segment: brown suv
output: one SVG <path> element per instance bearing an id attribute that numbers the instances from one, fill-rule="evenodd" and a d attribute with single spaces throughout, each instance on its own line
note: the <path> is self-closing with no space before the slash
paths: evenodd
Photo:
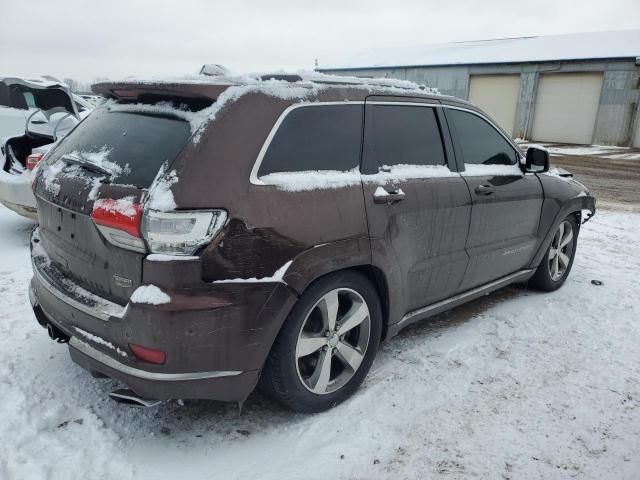
<path id="1" fill-rule="evenodd" d="M 131 390 L 123 394 L 133 399 L 203 398 L 242 402 L 258 383 L 273 396 L 296 411 L 315 412 L 334 406 L 354 392 L 369 371 L 380 342 L 412 323 L 512 283 L 525 281 L 544 290 L 558 289 L 570 272 L 584 211 L 595 212 L 594 197 L 570 177 L 548 173 L 548 156 L 544 150 L 530 149 L 525 158 L 515 143 L 484 113 L 468 103 L 419 89 L 327 77 L 307 81 L 294 78 L 229 80 L 201 78 L 176 82 L 102 83 L 93 90 L 112 99 L 89 116 L 52 150 L 36 173 L 34 184 L 40 224 L 32 236 L 33 278 L 29 294 L 38 321 L 60 342 L 69 342 L 72 359 L 96 375 L 122 380 Z"/>

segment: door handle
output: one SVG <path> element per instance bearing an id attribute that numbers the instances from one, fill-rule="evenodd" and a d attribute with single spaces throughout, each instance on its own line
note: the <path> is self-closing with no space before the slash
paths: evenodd
<path id="1" fill-rule="evenodd" d="M 383 187 L 378 187 L 373 195 L 374 199 L 374 203 L 381 204 L 391 204 L 399 202 L 405 199 L 405 193 L 399 188 L 394 190 L 390 192 Z"/>
<path id="2" fill-rule="evenodd" d="M 480 195 L 489 195 L 493 194 L 495 190 L 493 186 L 484 184 L 485 185 L 480 185 L 476 187 L 475 192 Z"/>

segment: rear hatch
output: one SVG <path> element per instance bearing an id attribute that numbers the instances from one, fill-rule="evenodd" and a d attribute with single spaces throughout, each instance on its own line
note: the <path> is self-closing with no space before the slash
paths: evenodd
<path id="1" fill-rule="evenodd" d="M 53 266 L 60 274 L 88 291 L 122 305 L 126 304 L 131 294 L 141 282 L 144 253 L 121 248 L 110 243 L 96 226 L 91 217 L 95 201 L 123 200 L 126 204 L 140 204 L 150 186 L 176 159 L 191 137 L 190 124 L 186 121 L 161 111 L 124 111 L 116 105 L 99 107 L 82 122 L 50 152 L 36 177 L 35 190 L 40 224 L 40 238 Z"/>

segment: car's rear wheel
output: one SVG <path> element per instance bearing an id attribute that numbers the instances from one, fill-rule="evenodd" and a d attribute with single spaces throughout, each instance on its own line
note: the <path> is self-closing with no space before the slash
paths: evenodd
<path id="1" fill-rule="evenodd" d="M 330 275 L 313 284 L 301 297 L 293 309 L 274 344 L 261 376 L 261 386 L 273 397 L 292 409 L 303 412 L 318 412 L 332 407 L 348 398 L 363 381 L 371 366 L 379 344 L 382 324 L 380 304 L 376 289 L 366 277 L 356 272 L 348 271 Z"/>
<path id="2" fill-rule="evenodd" d="M 566 280 L 572 267 L 575 255 L 579 228 L 576 218 L 573 214 L 565 218 L 556 229 L 550 245 L 542 261 L 531 280 L 530 284 L 536 288 L 546 291 L 553 291 L 560 287 Z"/>

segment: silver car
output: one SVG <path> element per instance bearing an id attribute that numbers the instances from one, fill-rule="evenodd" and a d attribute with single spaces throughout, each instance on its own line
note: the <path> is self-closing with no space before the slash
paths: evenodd
<path id="1" fill-rule="evenodd" d="M 68 86 L 58 81 L 47 78 L 0 77 L 0 167 L 0 203 L 19 214 L 37 220 L 36 204 L 30 186 L 31 171 L 56 142 L 65 135 L 83 118 L 91 112 L 93 106 L 81 97 L 71 92 Z"/>

